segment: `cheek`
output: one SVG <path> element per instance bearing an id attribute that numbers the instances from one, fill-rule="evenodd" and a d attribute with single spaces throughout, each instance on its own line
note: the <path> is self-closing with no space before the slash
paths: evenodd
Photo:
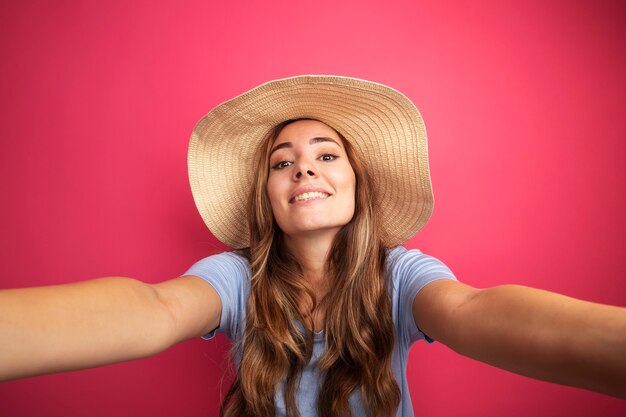
<path id="1" fill-rule="evenodd" d="M 348 180 L 346 186 L 350 191 L 350 193 L 351 209 L 353 215 L 354 213 L 356 201 L 356 178 L 354 173 L 351 168 L 350 170 L 350 174 L 349 182 Z"/>
<path id="2" fill-rule="evenodd" d="M 337 188 L 340 196 L 340 206 L 342 215 L 348 215 L 352 217 L 355 208 L 356 190 L 356 179 L 353 171 L 351 167 L 347 167 L 346 169 L 336 173 L 333 177 L 332 181 Z"/>
<path id="3" fill-rule="evenodd" d="M 337 184 L 339 184 L 344 191 L 344 193 L 350 193 L 353 197 L 355 196 L 356 180 L 355 175 L 350 166 L 342 172 L 337 176 Z"/>
<path id="4" fill-rule="evenodd" d="M 277 208 L 279 207 L 280 197 L 280 188 L 277 183 L 274 176 L 269 176 L 267 183 L 267 193 L 270 203 L 273 212 L 275 213 Z"/>

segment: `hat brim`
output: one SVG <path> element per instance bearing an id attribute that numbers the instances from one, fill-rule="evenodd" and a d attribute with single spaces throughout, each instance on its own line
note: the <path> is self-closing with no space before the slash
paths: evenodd
<path id="1" fill-rule="evenodd" d="M 425 225 L 432 212 L 433 198 L 428 163 L 427 139 L 424 123 L 417 109 L 409 99 L 394 89 L 377 83 L 348 77 L 316 75 L 305 75 L 267 82 L 214 108 L 196 124 L 189 143 L 188 164 L 190 183 L 195 202 L 202 217 L 211 232 L 221 241 L 234 248 L 249 247 L 249 231 L 247 221 L 248 198 L 253 179 L 259 170 L 254 166 L 255 155 L 263 140 L 275 126 L 286 120 L 301 118 L 317 119 L 335 129 L 347 139 L 374 179 L 376 206 L 379 210 L 385 246 L 392 247 L 404 243 Z"/>

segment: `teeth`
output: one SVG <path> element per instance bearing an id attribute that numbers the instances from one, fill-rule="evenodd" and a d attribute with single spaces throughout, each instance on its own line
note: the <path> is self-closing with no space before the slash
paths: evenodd
<path id="1" fill-rule="evenodd" d="M 295 201 L 303 201 L 311 199 L 318 198 L 324 199 L 328 197 L 329 195 L 325 193 L 321 192 L 308 192 L 299 195 L 295 197 Z"/>

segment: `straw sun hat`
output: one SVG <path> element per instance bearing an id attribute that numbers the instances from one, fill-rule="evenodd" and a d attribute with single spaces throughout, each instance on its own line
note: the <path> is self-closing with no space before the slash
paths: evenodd
<path id="1" fill-rule="evenodd" d="M 332 127 L 348 140 L 374 179 L 376 205 L 381 217 L 385 247 L 394 247 L 409 239 L 425 225 L 432 211 L 433 199 L 428 164 L 426 132 L 423 121 L 417 109 L 407 97 L 392 88 L 376 83 L 348 77 L 315 75 L 305 75 L 267 82 L 214 108 L 196 124 L 191 136 L 188 155 L 188 164 L 190 183 L 195 202 L 204 221 L 212 233 L 221 241 L 234 248 L 243 248 L 249 246 L 249 232 L 247 222 L 248 197 L 253 179 L 259 170 L 254 161 L 255 152 L 272 129 L 282 121 L 299 118 L 316 119 Z"/>

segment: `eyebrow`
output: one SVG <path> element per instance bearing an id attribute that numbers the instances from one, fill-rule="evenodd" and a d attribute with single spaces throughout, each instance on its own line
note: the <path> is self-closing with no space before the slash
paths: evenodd
<path id="1" fill-rule="evenodd" d="M 319 136 L 321 137 L 314 137 L 309 140 L 309 144 L 311 145 L 319 143 L 327 142 L 331 142 L 340 147 L 339 143 L 336 140 L 329 137 Z M 270 153 L 270 156 L 276 151 L 280 149 L 287 148 L 292 148 L 293 146 L 292 142 L 283 142 L 272 149 Z"/>

